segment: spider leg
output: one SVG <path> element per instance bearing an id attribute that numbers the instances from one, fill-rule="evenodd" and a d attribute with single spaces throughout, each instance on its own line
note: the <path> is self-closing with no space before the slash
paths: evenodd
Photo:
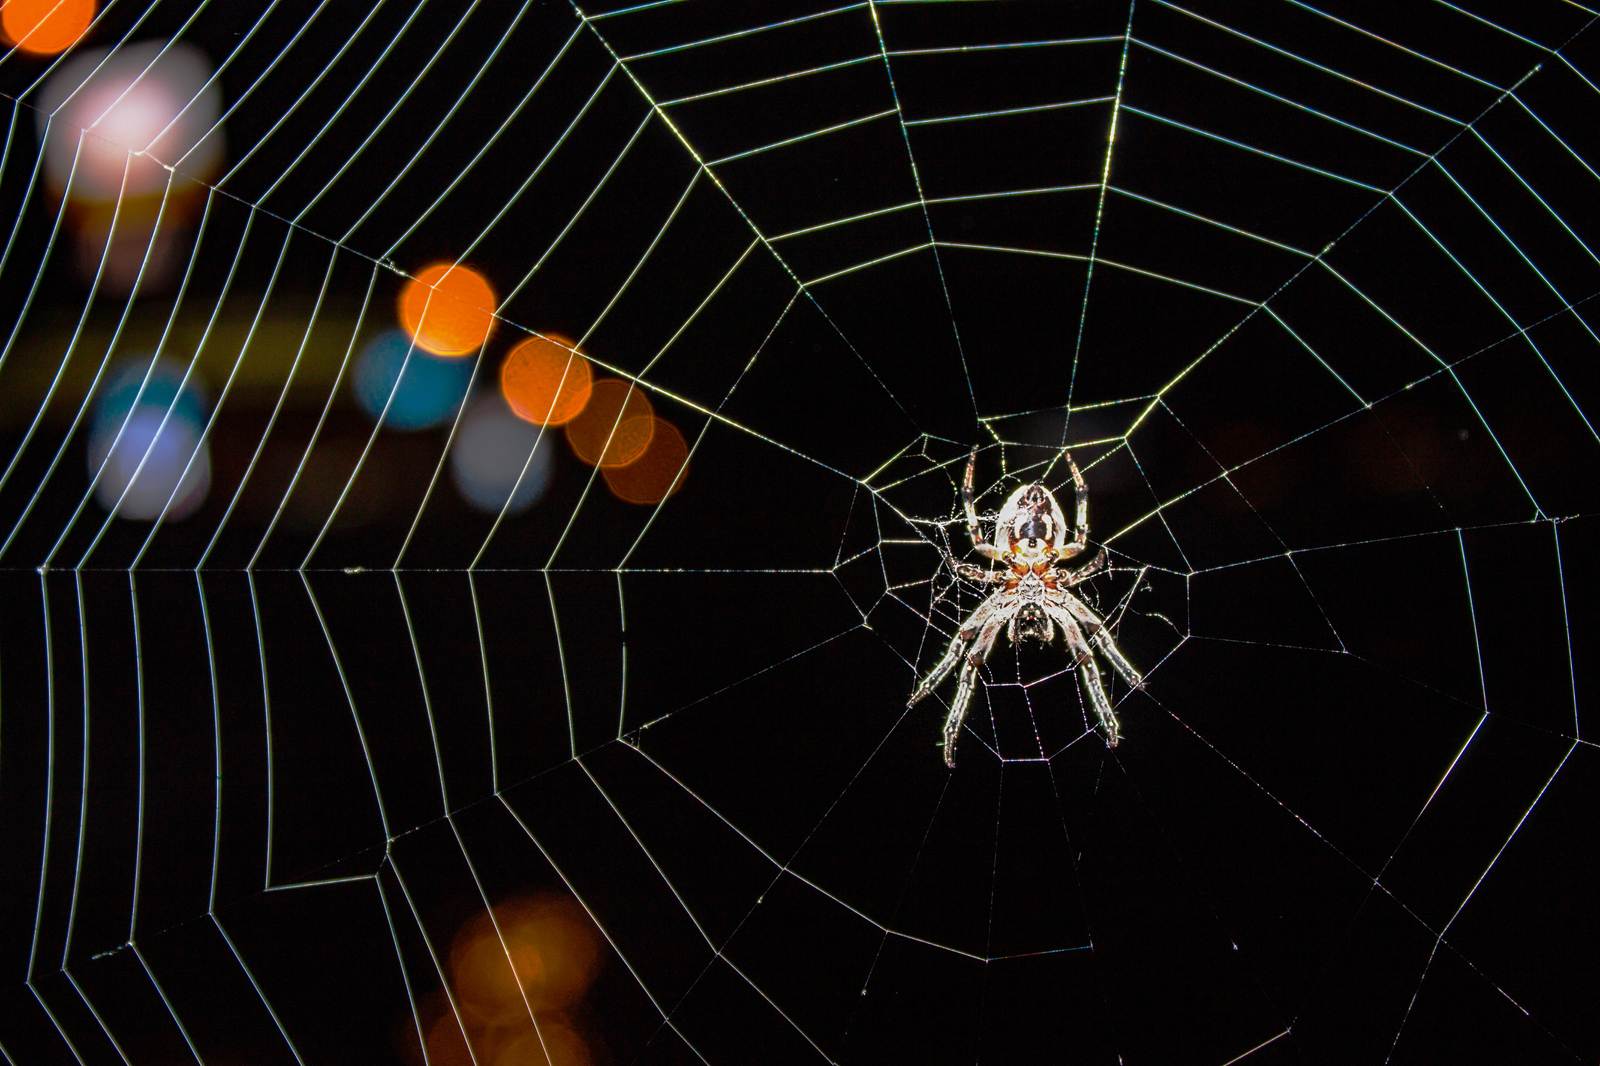
<path id="1" fill-rule="evenodd" d="M 1065 607 L 1083 626 L 1094 646 L 1131 688 L 1139 688 L 1142 683 L 1142 677 L 1138 670 L 1131 664 L 1116 645 L 1103 621 L 1085 604 L 1077 597 L 1069 593 L 1062 593 L 1062 599 Z"/>
<path id="2" fill-rule="evenodd" d="M 976 608 L 951 640 L 945 654 L 923 679 L 908 701 L 907 708 L 913 707 L 940 684 L 961 659 L 965 648 L 980 632 L 994 609 L 992 599 L 985 601 Z"/>
<path id="3" fill-rule="evenodd" d="M 1069 559 L 1082 553 L 1086 549 L 1088 528 L 1087 513 L 1088 498 L 1086 482 L 1070 454 L 1064 450 L 1064 454 L 1074 481 L 1076 501 L 1075 526 L 1075 534 L 1073 542 L 1060 550 L 1060 558 Z"/>
<path id="4" fill-rule="evenodd" d="M 978 680 L 980 666 L 985 662 L 1005 621 L 1003 617 L 995 617 L 988 622 L 972 644 L 959 678 L 957 690 L 943 727 L 944 745 L 944 758 L 947 766 L 953 769 L 956 743 Z"/>
<path id="5" fill-rule="evenodd" d="M 975 467 L 978 448 L 975 444 L 970 454 L 961 487 L 961 494 L 969 532 L 974 548 L 987 557 L 998 561 L 1003 559 L 1003 554 L 993 545 L 983 541 L 979 521 L 975 507 L 974 483 Z M 1080 512 L 1084 508 L 1080 503 Z"/>
<path id="6" fill-rule="evenodd" d="M 1112 708 L 1090 646 L 1071 614 L 1061 608 L 1051 606 L 1046 609 L 1062 627 L 1079 669 L 1080 686 L 1092 705 L 1103 731 L 1107 748 L 1115 748 L 1120 740 L 1118 721 Z"/>
<path id="7" fill-rule="evenodd" d="M 1060 578 L 1068 589 L 1086 581 L 1109 568 L 1109 557 L 1106 549 L 1102 547 L 1095 557 L 1079 568 L 1071 571 L 1063 570 L 1058 571 Z M 1054 565 L 1059 567 L 1067 560 L 1059 558 Z"/>
<path id="8" fill-rule="evenodd" d="M 1010 575 L 1009 571 L 985 570 L 975 565 L 958 560 L 955 556 L 947 553 L 946 557 L 949 566 L 958 576 L 966 580 L 986 584 L 994 584 L 1003 583 Z"/>

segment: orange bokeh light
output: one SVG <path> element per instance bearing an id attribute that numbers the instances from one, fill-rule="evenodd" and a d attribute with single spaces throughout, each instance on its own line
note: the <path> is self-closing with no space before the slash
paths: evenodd
<path id="1" fill-rule="evenodd" d="M 456 983 L 457 1000 L 466 1018 L 484 1023 L 504 1022 L 509 1017 L 526 1017 L 530 1006 L 534 1012 L 569 1009 L 583 996 L 601 961 L 599 939 L 585 912 L 575 900 L 565 896 L 540 896 L 506 902 L 495 908 L 493 922 L 487 913 L 468 923 L 457 936 L 451 952 L 451 967 Z"/>
<path id="2" fill-rule="evenodd" d="M 606 961 L 602 935 L 582 906 L 570 896 L 551 892 L 511 898 L 466 921 L 457 931 L 449 952 L 446 985 L 424 995 L 397 1034 L 401 1055 L 408 1066 L 593 1066 L 597 1039 L 590 1031 L 583 999 Z"/>
<path id="3" fill-rule="evenodd" d="M 687 443 L 676 427 L 662 419 L 656 418 L 648 446 L 638 458 L 623 467 L 602 467 L 602 474 L 613 493 L 626 502 L 649 505 L 659 503 L 679 489 L 686 474 L 689 451 Z"/>
<path id="4" fill-rule="evenodd" d="M 398 313 L 401 324 L 419 346 L 436 355 L 450 357 L 469 355 L 482 346 L 493 327 L 497 299 L 494 289 L 483 275 L 468 267 L 441 262 L 428 266 L 405 284 L 398 299 Z"/>
<path id="5" fill-rule="evenodd" d="M 594 382 L 589 401 L 580 414 L 567 423 L 566 434 L 575 454 L 586 463 L 604 468 L 624 466 L 639 458 L 650 444 L 655 424 L 653 409 L 641 388 L 621 379 L 609 378 Z"/>
<path id="6" fill-rule="evenodd" d="M 537 336 L 527 339 L 512 349 L 501 369 L 501 390 L 511 409 L 518 417 L 535 424 L 554 425 L 565 423 L 577 416 L 589 401 L 593 384 L 593 374 L 588 362 L 566 338 L 553 334 L 546 337 Z"/>
<path id="7" fill-rule="evenodd" d="M 492 1060 L 493 1066 L 590 1066 L 593 1060 L 581 1036 L 568 1026 L 554 1020 L 541 1019 L 536 1029 L 529 1027 L 522 1029 L 515 1037 L 498 1047 Z"/>
<path id="8" fill-rule="evenodd" d="M 430 1066 L 473 1066 L 473 1058 L 454 1015 L 446 1011 L 433 1023 L 427 1035 L 425 1061 Z"/>
<path id="9" fill-rule="evenodd" d="M 595 1061 L 583 1023 L 582 1000 L 604 962 L 602 936 L 580 904 L 569 896 L 543 893 L 505 901 L 467 921 L 456 933 L 449 955 L 449 995 L 443 987 L 425 997 L 419 1005 L 420 1030 L 407 1019 L 408 1040 L 401 1046 L 410 1066 L 589 1066 Z"/>
<path id="10" fill-rule="evenodd" d="M 0 35 L 6 44 L 14 44 L 22 52 L 40 55 L 55 55 L 71 47 L 84 35 L 95 15 L 95 0 L 3 0 L 4 5 L 0 12 Z"/>

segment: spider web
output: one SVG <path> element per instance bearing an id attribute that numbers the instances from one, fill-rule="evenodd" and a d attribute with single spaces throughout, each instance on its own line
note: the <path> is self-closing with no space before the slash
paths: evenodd
<path id="1" fill-rule="evenodd" d="M 1594 323 L 1600 57 L 1588 9 L 1573 3 L 740 4 L 272 4 L 108 4 L 90 44 L 178 37 L 202 46 L 219 69 L 229 150 L 173 289 L 114 299 L 83 286 L 41 177 L 32 103 L 52 61 L 0 58 L 11 113 L 0 174 L 5 319 L 0 805 L 5 860 L 0 1051 L 9 1062 L 416 1060 L 456 927 L 481 908 L 533 888 L 569 891 L 591 913 L 613 956 L 591 998 L 595 1061 L 1010 1061 L 1545 1061 L 1596 1057 L 1595 751 L 1583 728 L 1594 641 Z M 538 329 L 577 337 L 600 371 L 638 381 L 692 447 L 684 489 L 656 508 L 625 505 L 570 459 L 528 514 L 479 514 L 453 496 L 446 471 L 458 423 L 421 435 L 374 430 L 347 399 L 354 353 L 383 328 L 403 277 L 438 259 L 472 262 L 504 293 L 475 377 L 490 383 L 507 343 Z M 976 598 L 942 561 L 964 543 L 956 486 L 975 442 L 985 508 L 1030 479 L 1062 491 L 1066 447 L 1088 478 L 1091 550 L 1106 547 L 1114 567 L 1080 588 L 1147 682 L 1114 694 L 1125 740 L 1113 753 L 1095 737 L 1063 649 L 1001 645 L 989 661 L 951 773 L 939 758 L 940 699 L 903 706 Z M 96 385 L 120 357 L 160 351 L 208 386 L 212 491 L 183 522 L 113 520 L 95 503 L 85 458 Z"/>

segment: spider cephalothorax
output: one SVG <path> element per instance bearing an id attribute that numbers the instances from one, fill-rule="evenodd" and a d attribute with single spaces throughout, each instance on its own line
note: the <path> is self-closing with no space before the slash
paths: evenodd
<path id="1" fill-rule="evenodd" d="M 1119 728 L 1093 654 L 1097 652 L 1131 687 L 1138 688 L 1143 678 L 1117 647 L 1103 621 L 1080 599 L 1069 590 L 1105 568 L 1108 559 L 1104 550 L 1075 571 L 1057 567 L 1081 554 L 1087 546 L 1087 486 L 1069 453 L 1065 454 L 1077 495 L 1075 531 L 1072 541 L 1059 543 L 1068 530 L 1064 515 L 1052 492 L 1043 484 L 1028 483 L 1015 490 L 998 513 L 992 541 L 982 539 L 973 485 L 977 448 L 973 447 L 960 490 L 973 548 L 1006 568 L 992 571 L 948 557 L 949 566 L 963 579 L 1000 586 L 967 618 L 940 660 L 913 693 L 907 706 L 913 706 L 928 694 L 961 662 L 957 691 L 944 724 L 944 757 L 953 768 L 955 745 L 977 682 L 978 671 L 992 650 L 1002 627 L 1013 644 L 1030 638 L 1049 644 L 1058 625 L 1074 655 L 1083 691 L 1094 708 L 1108 748 L 1119 743 Z"/>

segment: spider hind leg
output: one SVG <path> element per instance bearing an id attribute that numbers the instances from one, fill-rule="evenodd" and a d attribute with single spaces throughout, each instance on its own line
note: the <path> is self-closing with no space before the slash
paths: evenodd
<path id="1" fill-rule="evenodd" d="M 976 498 L 974 490 L 974 480 L 978 446 L 974 445 L 971 451 L 961 486 L 961 495 L 969 533 L 974 549 L 986 557 L 995 560 L 1001 560 L 1003 556 L 1002 552 L 992 544 L 983 540 L 980 523 L 976 510 Z"/>

